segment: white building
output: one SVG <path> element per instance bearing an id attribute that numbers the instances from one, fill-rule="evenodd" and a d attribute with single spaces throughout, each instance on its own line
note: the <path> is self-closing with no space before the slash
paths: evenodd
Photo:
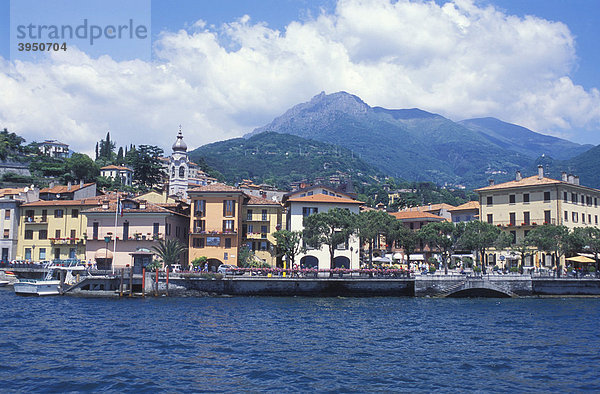
<path id="1" fill-rule="evenodd" d="M 187 193 L 189 180 L 189 158 L 187 152 L 187 146 L 183 140 L 181 126 L 176 141 L 171 148 L 173 152 L 170 158 L 168 171 L 169 179 L 169 196 L 177 196 L 181 199 L 188 199 Z"/>
<path id="2" fill-rule="evenodd" d="M 123 166 L 111 165 L 107 165 L 109 166 L 101 167 L 100 172 L 101 176 L 115 180 L 116 178 L 120 179 L 122 185 L 132 186 L 133 169 Z"/>
<path id="3" fill-rule="evenodd" d="M 321 193 L 306 195 L 306 193 L 293 193 L 285 197 L 285 203 L 287 210 L 286 226 L 289 231 L 301 231 L 304 229 L 303 222 L 303 218 L 314 213 L 327 212 L 332 209 L 337 208 L 347 209 L 356 214 L 359 214 L 359 207 L 362 202 L 343 197 L 338 197 L 333 189 L 322 188 Z M 333 267 L 330 267 L 330 257 L 327 245 L 323 245 L 320 249 L 309 249 L 303 254 L 298 255 L 296 260 L 304 267 L 313 267 L 321 269 L 338 268 L 344 268 L 359 269 L 359 253 L 360 245 L 358 236 L 352 235 L 346 244 L 342 244 L 337 247 L 334 256 Z M 322 194 L 325 190 L 328 194 Z M 304 196 L 299 196 L 300 194 L 305 194 Z"/>
<path id="4" fill-rule="evenodd" d="M 47 156 L 61 158 L 65 158 L 69 157 L 69 145 L 55 140 L 46 140 L 39 144 L 39 149 L 41 153 Z"/>

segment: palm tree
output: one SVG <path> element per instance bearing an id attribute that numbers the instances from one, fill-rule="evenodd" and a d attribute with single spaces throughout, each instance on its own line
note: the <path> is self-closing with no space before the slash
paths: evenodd
<path id="1" fill-rule="evenodd" d="M 169 271 L 171 270 L 171 265 L 176 263 L 179 259 L 180 254 L 186 251 L 187 249 L 185 245 L 175 239 L 166 239 L 158 242 L 158 245 L 151 247 L 158 256 L 164 265 L 168 267 Z M 168 295 L 168 282 L 166 290 Z"/>

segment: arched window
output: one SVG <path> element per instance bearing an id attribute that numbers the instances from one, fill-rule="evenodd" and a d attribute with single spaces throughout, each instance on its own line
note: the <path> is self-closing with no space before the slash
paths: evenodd
<path id="1" fill-rule="evenodd" d="M 184 178 L 185 176 L 185 168 L 183 165 L 179 167 L 179 176 L 180 178 Z"/>
<path id="2" fill-rule="evenodd" d="M 174 177 L 175 175 L 175 166 L 173 165 L 172 167 L 171 176 Z"/>

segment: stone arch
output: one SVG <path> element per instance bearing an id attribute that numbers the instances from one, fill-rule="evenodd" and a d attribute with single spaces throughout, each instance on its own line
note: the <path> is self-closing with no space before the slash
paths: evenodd
<path id="1" fill-rule="evenodd" d="M 209 258 L 207 261 L 208 264 L 208 268 L 209 272 L 216 272 L 218 268 L 221 264 L 223 264 L 220 260 L 213 258 Z"/>
<path id="2" fill-rule="evenodd" d="M 301 258 L 300 262 L 300 266 L 304 268 L 318 268 L 318 265 L 319 261 L 317 257 L 308 255 Z"/>
<path id="3" fill-rule="evenodd" d="M 333 261 L 334 267 L 332 268 L 344 268 L 349 269 L 350 267 L 350 261 L 348 257 L 342 256 L 337 256 L 339 257 L 335 257 Z"/>
<path id="4" fill-rule="evenodd" d="M 491 298 L 511 298 L 511 295 L 504 292 L 496 289 L 486 288 L 469 288 L 467 289 L 460 290 L 447 295 L 446 297 L 453 298 L 472 298 L 476 297 Z"/>

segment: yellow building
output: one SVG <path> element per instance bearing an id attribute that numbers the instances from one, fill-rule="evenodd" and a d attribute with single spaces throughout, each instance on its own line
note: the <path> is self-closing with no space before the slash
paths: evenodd
<path id="1" fill-rule="evenodd" d="M 20 208 L 19 234 L 17 246 L 16 260 L 39 261 L 61 259 L 85 259 L 86 245 L 86 234 L 87 220 L 85 216 L 81 214 L 82 211 L 100 205 L 100 198 L 106 199 L 106 196 L 77 200 L 39 201 L 22 204 Z"/>
<path id="2" fill-rule="evenodd" d="M 571 229 L 576 227 L 599 226 L 600 208 L 598 204 L 600 197 L 600 190 L 587 187 L 580 185 L 578 177 L 564 173 L 561 181 L 545 177 L 543 167 L 539 166 L 537 175 L 523 178 L 518 170 L 515 180 L 496 185 L 491 182 L 489 186 L 474 190 L 480 195 L 480 220 L 499 226 L 511 234 L 514 242 L 519 242 L 536 226 L 546 224 L 563 225 Z M 535 257 L 541 266 L 551 266 L 555 264 L 550 256 L 540 256 Z M 503 253 L 495 253 L 487 257 L 489 264 L 505 265 L 498 260 Z M 525 261 L 526 265 L 533 265 L 534 261 Z"/>
<path id="3" fill-rule="evenodd" d="M 187 191 L 188 196 L 191 200 L 189 250 L 189 258 L 190 262 L 199 257 L 204 256 L 208 258 L 209 267 L 214 270 L 221 264 L 227 264 L 238 265 L 238 250 L 242 242 L 242 206 L 248 198 L 242 191 L 233 187 L 219 183 L 202 186 Z"/>
<path id="4" fill-rule="evenodd" d="M 281 228 L 282 214 L 283 209 L 280 203 L 259 197 L 254 196 L 250 196 L 245 202 L 243 208 L 243 219 L 242 230 L 243 244 L 253 251 L 256 257 L 273 267 L 277 266 L 281 259 L 276 257 L 276 242 L 273 233 Z"/>

